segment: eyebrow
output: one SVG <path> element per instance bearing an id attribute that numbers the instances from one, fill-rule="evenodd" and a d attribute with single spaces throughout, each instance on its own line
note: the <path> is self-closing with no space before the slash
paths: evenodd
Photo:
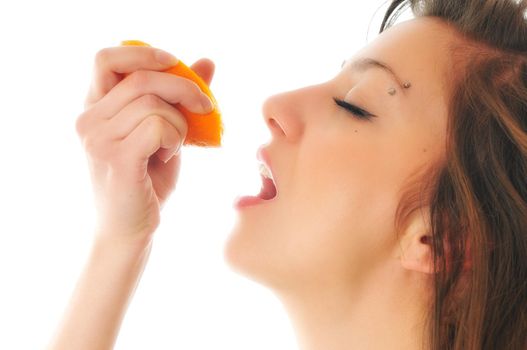
<path id="1" fill-rule="evenodd" d="M 404 93 L 406 89 L 403 86 L 402 80 L 399 77 L 395 72 L 389 65 L 385 63 L 369 57 L 362 57 L 364 58 L 359 58 L 351 62 L 350 65 L 354 71 L 363 72 L 369 69 L 374 68 L 379 68 L 386 72 L 390 74 L 392 78 L 396 81 L 403 92 Z M 343 67 L 347 62 L 347 60 L 344 60 L 341 67 Z"/>

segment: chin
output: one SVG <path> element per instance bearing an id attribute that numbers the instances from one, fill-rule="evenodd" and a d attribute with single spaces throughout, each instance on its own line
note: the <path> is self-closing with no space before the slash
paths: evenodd
<path id="1" fill-rule="evenodd" d="M 281 279 L 279 266 L 283 267 L 287 265 L 285 261 L 277 261 L 276 249 L 264 249 L 272 242 L 262 242 L 258 237 L 269 237 L 269 232 L 257 232 L 257 230 L 243 227 L 239 222 L 231 231 L 224 245 L 223 250 L 224 261 L 232 271 L 252 281 L 270 288 L 274 288 L 279 285 Z"/>
<path id="2" fill-rule="evenodd" d="M 248 239 L 247 236 L 255 232 L 246 232 L 238 223 L 231 231 L 228 238 L 225 243 L 223 249 L 223 254 L 224 260 L 228 267 L 236 273 L 254 281 L 263 282 L 257 277 L 262 269 L 262 261 L 258 258 L 254 248 Z"/>

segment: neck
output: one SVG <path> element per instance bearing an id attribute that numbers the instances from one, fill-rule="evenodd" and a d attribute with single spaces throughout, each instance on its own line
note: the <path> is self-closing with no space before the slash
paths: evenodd
<path id="1" fill-rule="evenodd" d="M 387 349 L 422 350 L 425 332 L 424 315 L 427 306 L 423 301 L 423 283 L 420 274 L 407 272 L 407 270 L 394 268 L 385 269 L 367 277 L 367 282 L 362 283 L 362 287 L 335 283 L 318 283 L 317 287 L 307 288 L 294 292 L 290 291 L 277 293 L 289 315 L 301 350 Z"/>

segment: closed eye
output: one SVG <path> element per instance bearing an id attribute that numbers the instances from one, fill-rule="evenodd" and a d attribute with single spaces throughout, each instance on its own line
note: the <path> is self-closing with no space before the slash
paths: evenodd
<path id="1" fill-rule="evenodd" d="M 376 117 L 376 116 L 356 106 L 338 98 L 334 97 L 333 99 L 338 106 L 342 107 L 353 114 L 357 119 L 366 120 L 367 120 L 371 121 L 371 117 Z"/>

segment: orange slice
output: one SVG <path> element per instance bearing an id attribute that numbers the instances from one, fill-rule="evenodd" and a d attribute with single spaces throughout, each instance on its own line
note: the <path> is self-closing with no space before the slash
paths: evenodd
<path id="1" fill-rule="evenodd" d="M 181 105 L 177 104 L 176 108 L 182 113 L 186 120 L 188 127 L 187 135 L 183 143 L 185 145 L 192 145 L 206 147 L 217 147 L 221 146 L 221 140 L 223 132 L 223 126 L 221 118 L 221 114 L 216 101 L 208 86 L 199 75 L 178 59 L 178 63 L 165 71 L 191 80 L 197 84 L 200 88 L 210 99 L 214 105 L 214 109 L 209 114 L 200 114 L 191 112 Z M 121 42 L 121 45 L 152 46 L 139 40 L 126 40 Z"/>

